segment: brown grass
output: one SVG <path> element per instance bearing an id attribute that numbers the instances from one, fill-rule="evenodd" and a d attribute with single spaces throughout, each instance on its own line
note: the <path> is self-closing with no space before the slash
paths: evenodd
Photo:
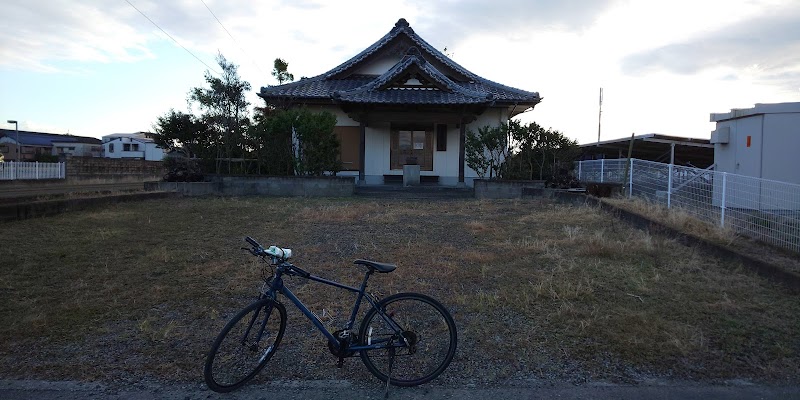
<path id="1" fill-rule="evenodd" d="M 753 256 L 789 271 L 800 273 L 800 254 L 783 248 L 777 248 L 737 234 L 730 228 L 723 228 L 717 225 L 701 220 L 690 214 L 678 208 L 668 209 L 662 205 L 647 201 L 640 198 L 629 199 L 623 198 L 606 198 L 602 200 L 616 207 L 642 215 L 659 222 L 667 226 L 728 248 L 735 251 Z"/>
<path id="2" fill-rule="evenodd" d="M 495 384 L 518 378 L 558 379 L 576 382 L 592 379 L 632 382 L 651 376 L 707 380 L 738 378 L 769 382 L 796 382 L 800 372 L 800 302 L 780 286 L 666 238 L 634 230 L 594 208 L 562 206 L 544 201 L 382 201 L 359 199 L 298 199 L 212 198 L 155 200 L 109 206 L 98 210 L 4 224 L 6 234 L 1 248 L 0 291 L 4 300 L 0 306 L 0 377 L 124 381 L 154 378 L 176 381 L 198 381 L 206 350 L 224 322 L 256 296 L 262 266 L 239 248 L 245 235 L 295 249 L 297 264 L 317 274 L 353 285 L 359 282 L 361 271 L 350 263 L 358 257 L 397 263 L 400 267 L 392 274 L 379 274 L 370 281 L 370 291 L 383 295 L 414 290 L 435 296 L 451 310 L 459 328 L 459 353 L 439 383 L 462 385 L 466 382 Z M 271 373 L 280 378 L 369 380 L 357 360 L 348 360 L 348 368 L 337 370 L 322 338 L 297 310 L 290 308 L 289 328 Z M 338 329 L 346 320 L 354 297 L 327 287 L 292 279 L 288 283 L 331 329 Z"/>

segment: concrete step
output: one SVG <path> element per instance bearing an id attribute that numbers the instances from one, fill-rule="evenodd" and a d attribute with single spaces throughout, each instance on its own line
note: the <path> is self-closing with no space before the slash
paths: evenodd
<path id="1" fill-rule="evenodd" d="M 363 185 L 361 186 L 356 186 L 354 194 L 359 197 L 382 198 L 400 198 L 409 199 L 413 198 L 428 199 L 453 199 L 474 198 L 474 192 L 472 188 L 465 188 L 445 187 L 436 185 L 424 186 L 426 185 L 419 186 L 405 187 L 401 185 Z"/>

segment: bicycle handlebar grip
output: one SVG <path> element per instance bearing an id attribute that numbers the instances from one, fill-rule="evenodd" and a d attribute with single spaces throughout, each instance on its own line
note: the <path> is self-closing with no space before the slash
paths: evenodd
<path id="1" fill-rule="evenodd" d="M 247 236 L 246 238 L 245 236 L 245 241 L 249 243 L 251 245 L 256 248 L 261 248 L 261 246 L 258 242 L 251 238 L 252 237 Z"/>

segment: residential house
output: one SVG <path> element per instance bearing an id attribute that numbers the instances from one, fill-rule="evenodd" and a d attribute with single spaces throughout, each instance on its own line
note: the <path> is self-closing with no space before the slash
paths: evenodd
<path id="1" fill-rule="evenodd" d="M 102 144 L 104 151 L 104 157 L 118 159 L 122 158 L 133 159 L 141 159 L 151 161 L 160 161 L 164 158 L 165 150 L 155 144 L 152 138 L 145 132 L 140 132 L 136 133 L 120 133 L 108 135 L 102 137 Z"/>
<path id="2" fill-rule="evenodd" d="M 57 156 L 86 157 L 102 157 L 103 153 L 102 143 L 99 139 L 91 137 L 68 137 L 53 140 L 51 154 Z"/>
<path id="3" fill-rule="evenodd" d="M 341 143 L 340 157 L 345 170 L 339 174 L 358 176 L 358 184 L 381 184 L 402 177 L 404 163 L 414 158 L 420 166 L 422 178 L 447 186 L 471 186 L 478 174 L 465 164 L 465 140 L 467 132 L 488 125 L 496 127 L 541 102 L 540 94 L 506 86 L 478 76 L 458 64 L 424 40 L 411 28 L 405 19 L 400 19 L 389 33 L 355 56 L 329 71 L 317 76 L 286 84 L 261 88 L 259 95 L 266 103 L 279 107 L 306 107 L 314 111 L 329 111 L 338 117 L 335 132 Z"/>
<path id="4" fill-rule="evenodd" d="M 26 131 L 19 131 L 7 129 L 0 129 L 0 151 L 3 155 L 5 161 L 36 161 L 38 155 L 100 157 L 102 153 L 101 142 L 98 138 Z M 18 148 L 21 159 L 17 160 L 17 152 Z"/>

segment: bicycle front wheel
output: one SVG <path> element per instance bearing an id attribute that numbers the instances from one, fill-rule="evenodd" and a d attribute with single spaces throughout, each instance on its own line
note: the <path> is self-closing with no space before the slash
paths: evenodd
<path id="1" fill-rule="evenodd" d="M 263 299 L 253 303 L 241 311 L 229 321 L 213 343 L 205 364 L 204 375 L 208 387 L 217 392 L 229 392 L 240 387 L 261 371 L 277 349 L 285 330 L 286 324 L 286 311 L 283 305 L 271 299 Z"/>
<path id="2" fill-rule="evenodd" d="M 361 351 L 360 356 L 370 372 L 381 380 L 397 386 L 414 386 L 426 383 L 440 375 L 453 359 L 456 350 L 457 334 L 455 323 L 446 309 L 437 301 L 425 295 L 413 293 L 400 293 L 383 299 L 365 315 L 359 330 L 362 345 L 380 345 L 379 348 Z"/>

